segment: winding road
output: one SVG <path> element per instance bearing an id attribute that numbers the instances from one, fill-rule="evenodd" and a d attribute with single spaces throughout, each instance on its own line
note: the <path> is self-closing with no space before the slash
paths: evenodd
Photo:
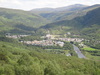
<path id="1" fill-rule="evenodd" d="M 86 58 L 81 52 L 79 48 L 77 46 L 73 45 L 74 50 L 77 54 L 79 58 Z"/>

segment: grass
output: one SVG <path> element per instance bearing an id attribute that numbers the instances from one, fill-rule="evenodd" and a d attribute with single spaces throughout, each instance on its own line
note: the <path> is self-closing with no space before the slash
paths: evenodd
<path id="1" fill-rule="evenodd" d="M 96 49 L 89 47 L 85 46 L 87 47 L 82 48 L 83 50 L 90 51 L 95 51 Z"/>

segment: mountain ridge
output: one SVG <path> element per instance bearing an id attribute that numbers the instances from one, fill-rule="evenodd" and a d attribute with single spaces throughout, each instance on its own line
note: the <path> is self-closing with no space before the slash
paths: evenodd
<path id="1" fill-rule="evenodd" d="M 37 29 L 37 32 L 40 26 L 40 28 L 43 27 L 47 27 L 48 24 L 48 28 L 50 26 L 54 26 L 51 24 L 56 24 L 54 25 L 55 27 L 57 23 L 58 27 L 61 25 L 67 26 L 63 24 L 69 23 L 66 25 L 70 25 L 70 26 L 74 24 L 74 25 L 78 25 L 78 28 L 82 27 L 82 23 L 85 25 L 86 25 L 85 22 L 86 24 L 85 20 L 82 22 L 81 22 L 84 18 L 82 17 L 78 19 L 76 18 L 82 16 L 83 16 L 88 13 L 88 12 L 100 7 L 100 5 L 96 5 L 87 7 L 83 7 L 85 6 L 83 5 L 76 4 L 75 6 L 82 6 L 82 9 L 77 9 L 80 11 L 68 11 L 67 11 L 51 13 L 46 13 L 43 17 L 43 14 L 39 15 L 38 15 L 35 13 L 33 13 L 29 11 L 16 10 L 12 9 L 1 8 L 0 11 L 0 26 L 1 31 L 12 32 L 17 31 L 15 32 L 20 31 L 27 33 L 26 32 L 30 33 L 31 32 L 35 33 Z M 94 23 L 94 21 L 91 20 L 90 21 L 88 20 L 89 14 L 87 18 L 86 16 L 85 19 L 88 19 L 86 20 L 88 24 L 89 23 L 91 22 L 91 23 L 90 26 L 92 23 L 93 21 Z M 96 24 L 96 21 L 99 22 L 98 21 L 99 19 L 97 15 L 97 19 L 95 22 Z M 96 17 L 94 14 L 94 18 L 95 19 L 96 19 Z M 91 18 L 93 15 L 90 15 Z M 72 8 L 74 6 L 73 4 Z M 49 21 L 52 20 L 54 21 Z M 81 11 L 79 10 L 83 10 Z"/>
<path id="2" fill-rule="evenodd" d="M 50 30 L 50 32 L 54 34 L 58 33 L 59 34 L 64 34 L 62 33 L 66 34 L 64 33 L 69 32 L 75 33 L 78 34 L 76 33 L 81 34 L 79 32 L 85 29 L 86 28 L 96 27 L 94 26 L 99 27 L 100 25 L 100 20 L 99 22 L 100 18 L 100 13 L 99 15 L 100 11 L 100 8 L 98 8 L 93 10 L 92 10 L 88 12 L 85 16 L 77 17 L 71 20 L 64 20 L 56 22 L 49 24 L 46 25 L 41 27 L 41 28 L 45 30 L 46 29 Z M 96 28 L 98 29 L 94 31 L 97 32 L 95 31 L 99 32 L 99 28 Z M 99 35 L 98 33 L 97 35 Z"/>
<path id="3" fill-rule="evenodd" d="M 7 31 L 5 32 L 10 32 L 14 31 L 12 32 L 16 31 L 14 32 L 20 31 L 25 32 L 23 31 L 28 32 L 29 28 L 34 28 L 32 29 L 36 28 L 40 27 L 38 26 L 44 25 L 48 23 L 48 21 L 41 16 L 39 15 L 37 15 L 33 13 L 27 12 L 29 11 L 17 10 L 4 8 L 0 8 L 0 31 L 1 29 L 0 34 L 3 30 L 3 32 Z M 25 29 L 22 28 L 24 26 Z M 27 31 L 26 29 L 27 27 L 28 29 Z M 20 24 L 20 28 L 19 26 Z"/>
<path id="4" fill-rule="evenodd" d="M 52 22 L 64 20 L 70 20 L 76 17 L 85 15 L 87 12 L 97 8 L 100 7 L 99 3 L 98 5 L 87 6 L 85 5 L 75 4 L 77 5 L 73 5 L 65 7 L 55 8 L 51 10 L 53 11 L 45 11 L 47 10 L 43 11 L 42 12 L 42 8 L 41 11 L 31 11 L 33 14 L 35 12 L 39 15 L 47 19 L 48 20 L 50 20 Z M 50 9 L 50 8 L 49 7 L 49 9 Z M 56 11 L 56 9 L 57 9 L 57 10 Z"/>
<path id="5" fill-rule="evenodd" d="M 76 4 L 72 5 L 66 6 L 54 8 L 38 8 L 30 10 L 31 12 L 34 11 L 41 11 L 45 10 L 46 11 L 51 10 L 51 12 L 60 11 L 67 10 L 71 10 L 69 9 L 74 8 L 79 7 L 77 8 L 82 7 L 88 7 L 85 5 L 79 4 Z"/>

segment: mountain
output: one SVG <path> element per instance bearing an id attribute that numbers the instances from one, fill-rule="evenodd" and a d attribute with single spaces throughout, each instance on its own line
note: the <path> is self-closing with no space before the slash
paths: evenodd
<path id="1" fill-rule="evenodd" d="M 55 11 L 73 11 L 81 9 L 88 6 L 80 4 L 73 4 L 75 5 L 71 5 L 63 7 L 56 8 Z"/>
<path id="2" fill-rule="evenodd" d="M 54 11 L 56 9 L 52 8 L 39 8 L 30 10 L 32 12 L 37 14 L 44 13 L 49 13 Z"/>
<path id="3" fill-rule="evenodd" d="M 89 28 L 89 29 L 92 28 L 91 30 L 93 31 L 91 33 L 89 30 L 90 33 L 88 34 L 92 33 L 91 36 L 94 32 L 94 35 L 96 31 L 98 33 L 99 32 L 100 28 L 99 30 L 100 24 L 100 20 L 99 22 L 100 18 L 100 8 L 97 8 L 93 10 L 88 12 L 87 13 L 85 16 L 77 17 L 71 20 L 65 20 L 57 22 L 51 23 L 41 27 L 42 28 L 48 30 L 46 29 L 51 30 L 49 31 L 53 34 L 65 34 L 67 32 L 71 32 L 75 34 L 82 34 L 79 32 L 83 30 L 83 32 L 85 28 Z M 94 30 L 92 30 L 93 29 L 94 27 Z M 88 29 L 87 32 L 86 33 L 88 32 Z M 100 34 L 96 34 L 98 35 Z"/>
<path id="4" fill-rule="evenodd" d="M 79 16 L 83 16 L 86 15 L 86 13 L 94 9 L 96 9 L 96 8 L 100 7 L 99 3 L 98 5 L 86 6 L 87 5 L 75 4 L 75 5 L 71 5 L 66 7 L 55 8 L 55 9 L 52 9 L 52 11 L 49 11 L 46 9 L 44 13 L 41 8 L 41 11 L 37 11 L 38 14 L 41 16 L 51 21 L 51 22 L 55 22 L 55 21 L 61 21 L 61 20 L 70 20 L 72 19 Z M 31 12 L 36 12 L 36 10 L 33 9 L 33 10 L 31 10 Z M 50 9 L 50 8 L 49 8 Z M 40 10 L 40 9 L 39 9 Z M 47 10 L 47 11 L 46 10 Z M 42 12 L 41 11 L 42 11 Z"/>
<path id="5" fill-rule="evenodd" d="M 83 8 L 88 7 L 86 5 L 76 4 L 75 5 L 65 6 L 66 7 L 52 8 L 46 8 L 34 9 L 29 12 L 35 13 L 35 12 L 39 15 L 51 21 L 52 22 L 59 21 L 60 20 L 64 20 L 62 18 L 66 16 L 70 15 L 75 12 Z"/>
<path id="6" fill-rule="evenodd" d="M 49 12 L 47 13 L 51 12 L 55 12 L 66 11 L 64 10 L 69 11 L 71 11 L 78 10 L 84 7 L 87 7 L 85 5 L 79 4 L 74 4 L 76 5 L 64 6 L 66 7 L 53 8 L 44 8 L 32 9 L 31 12 L 37 12 L 38 14 L 42 13 L 46 13 Z"/>
<path id="7" fill-rule="evenodd" d="M 100 7 L 100 4 L 97 4 L 90 6 L 83 9 L 83 10 L 90 9 L 94 9 Z"/>
<path id="8" fill-rule="evenodd" d="M 33 13 L 31 13 L 27 11 L 17 10 L 12 9 L 0 8 L 0 30 L 3 31 L 11 31 L 9 30 L 14 31 L 16 30 L 17 32 L 18 30 L 22 31 L 20 30 L 25 31 L 25 30 L 27 31 L 30 30 L 28 31 L 32 30 L 32 28 L 36 28 L 40 26 L 42 26 L 48 23 L 48 21 L 42 17 Z M 28 28 L 28 30 L 24 29 L 27 28 Z M 30 27 L 31 29 L 29 29 Z"/>
<path id="9" fill-rule="evenodd" d="M 34 9 L 34 10 L 35 12 L 32 11 L 31 12 L 29 11 L 16 10 L 12 9 L 0 8 L 0 33 L 7 33 L 5 32 L 14 33 L 35 33 L 36 31 L 36 30 L 38 31 L 37 27 L 38 28 L 42 26 L 46 27 L 46 28 L 50 26 L 52 26 L 51 29 L 54 26 L 55 26 L 54 28 L 58 27 L 56 26 L 57 23 L 59 29 L 60 27 L 60 25 L 66 24 L 70 26 L 72 25 L 73 27 L 73 24 L 78 25 L 77 28 L 81 29 L 79 28 L 82 27 L 83 23 L 85 27 L 86 24 L 84 23 L 88 23 L 90 24 L 91 22 L 91 25 L 93 21 L 95 24 L 97 20 L 98 21 L 99 18 L 97 18 L 99 17 L 94 15 L 94 19 L 96 19 L 95 21 L 89 20 L 88 19 L 88 18 L 93 16 L 92 14 L 94 13 L 90 14 L 92 15 L 88 14 L 87 17 L 76 18 L 77 17 L 86 15 L 86 13 L 90 11 L 100 7 L 100 5 L 87 6 L 78 4 L 74 4 L 76 5 L 73 5 L 65 7 L 55 8 L 56 9 L 52 8 L 48 8 L 38 9 Z M 43 31 L 44 34 L 46 32 L 44 31 L 40 29 L 39 28 L 39 33 L 41 33 Z M 65 31 L 66 29 L 66 27 L 64 28 L 65 25 L 62 27 Z M 60 31 L 56 31 L 62 33 L 63 32 L 61 28 L 61 32 Z M 67 30 L 69 29 L 70 31 L 69 27 L 68 26 Z M 84 21 L 83 21 L 80 19 L 84 19 Z M 37 14 L 36 12 L 37 12 L 40 12 Z M 87 22 L 85 22 L 86 19 Z M 52 24 L 48 24 L 49 23 L 50 23 Z M 55 23 L 53 23 L 54 21 Z M 52 25 L 54 24 L 56 25 Z M 44 13 L 45 12 L 47 13 Z"/>

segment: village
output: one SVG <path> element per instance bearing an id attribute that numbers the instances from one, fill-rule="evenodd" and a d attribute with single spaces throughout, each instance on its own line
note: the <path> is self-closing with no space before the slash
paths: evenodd
<path id="1" fill-rule="evenodd" d="M 80 43 L 85 39 L 81 38 L 66 38 L 56 37 L 52 36 L 54 35 L 48 34 L 47 35 L 40 37 L 47 40 L 38 40 L 40 41 L 36 40 L 30 40 L 32 41 L 28 40 L 28 41 L 23 40 L 25 41 L 20 41 L 20 42 L 28 45 L 32 45 L 45 46 L 57 46 L 58 45 L 62 47 L 64 46 L 64 41 L 69 42 L 76 42 Z M 23 37 L 32 36 L 30 35 L 13 35 L 7 34 L 6 37 L 16 39 Z"/>
<path id="2" fill-rule="evenodd" d="M 57 46 L 58 45 L 62 47 L 64 46 L 64 42 L 58 41 L 49 40 L 45 40 L 37 41 L 39 40 L 36 40 L 32 41 L 21 41 L 22 43 L 30 45 L 34 45 L 45 46 Z"/>
<path id="3" fill-rule="evenodd" d="M 9 38 L 18 39 L 18 38 L 30 36 L 31 35 L 11 35 L 10 33 L 6 33 L 5 36 Z"/>
<path id="4" fill-rule="evenodd" d="M 53 36 L 55 35 L 48 34 L 45 36 L 41 38 L 45 38 L 54 40 L 58 40 L 70 42 L 72 41 L 73 42 L 79 42 L 79 43 L 83 41 L 84 40 L 86 39 L 80 38 L 72 38 L 68 37 L 68 38 L 63 37 L 65 38 L 57 37 Z"/>

